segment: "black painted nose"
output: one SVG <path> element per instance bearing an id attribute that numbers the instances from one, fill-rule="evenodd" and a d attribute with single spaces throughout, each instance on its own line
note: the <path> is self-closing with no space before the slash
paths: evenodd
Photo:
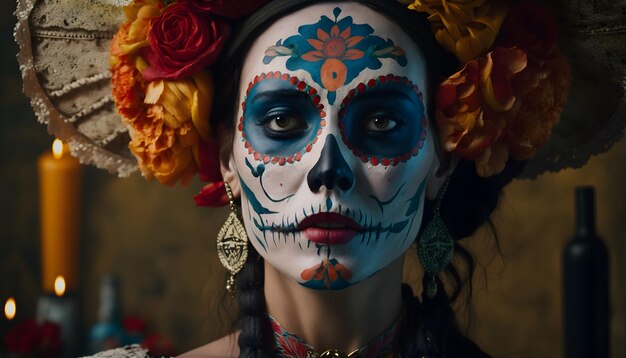
<path id="1" fill-rule="evenodd" d="M 354 184 L 354 176 L 351 170 L 341 153 L 336 139 L 334 135 L 328 135 L 319 160 L 307 175 L 307 182 L 312 192 L 318 192 L 323 184 L 330 191 L 336 189 L 343 191 L 348 191 Z"/>

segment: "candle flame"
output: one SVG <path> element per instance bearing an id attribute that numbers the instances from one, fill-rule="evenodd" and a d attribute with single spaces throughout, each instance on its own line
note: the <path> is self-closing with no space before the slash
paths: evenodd
<path id="1" fill-rule="evenodd" d="M 52 152 L 55 159 L 61 159 L 63 155 L 63 142 L 59 139 L 55 139 L 52 146 Z"/>
<path id="2" fill-rule="evenodd" d="M 66 288 L 66 284 L 65 280 L 62 276 L 58 276 L 55 280 L 54 285 L 55 294 L 59 297 L 63 296 L 65 292 Z"/>
<path id="3" fill-rule="evenodd" d="M 4 310 L 6 318 L 9 320 L 11 320 L 15 317 L 16 313 L 16 303 L 14 299 L 15 298 L 9 297 L 11 298 L 8 298 L 5 304 Z"/>

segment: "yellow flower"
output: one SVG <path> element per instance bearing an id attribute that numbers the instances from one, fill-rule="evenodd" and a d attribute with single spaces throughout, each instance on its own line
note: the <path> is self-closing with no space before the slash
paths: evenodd
<path id="1" fill-rule="evenodd" d="M 210 130 L 209 126 L 214 90 L 212 77 L 206 71 L 200 71 L 192 76 L 175 81 L 161 80 L 146 83 L 141 74 L 148 66 L 146 62 L 136 51 L 148 44 L 147 38 L 151 20 L 162 12 L 163 6 L 159 0 L 136 0 L 124 8 L 127 19 L 113 39 L 111 47 L 111 65 L 113 93 L 118 110 L 128 128 L 131 141 L 128 146 L 137 159 L 139 167 L 144 177 L 157 179 L 162 184 L 173 185 L 180 181 L 183 185 L 189 182 L 193 176 L 199 169 L 198 147 L 201 140 L 209 140 Z"/>
<path id="2" fill-rule="evenodd" d="M 408 8 L 414 10 L 427 13 L 437 40 L 445 49 L 454 54 L 460 61 L 464 63 L 486 52 L 493 44 L 507 13 L 508 9 L 503 1 L 475 0 L 415 0 L 411 3 L 402 0 L 403 3 L 409 3 Z"/>
<path id="3" fill-rule="evenodd" d="M 129 55 L 134 53 L 141 48 L 149 45 L 148 38 L 148 34 L 151 19 L 160 15 L 162 10 L 162 4 L 157 0 L 136 0 L 124 7 L 124 11 L 130 25 L 127 36 L 124 40 L 124 44 L 121 47 L 125 54 Z"/>
<path id="4" fill-rule="evenodd" d="M 154 115 L 165 122 L 168 127 L 175 129 L 179 128 L 184 122 L 191 120 L 200 135 L 203 139 L 207 140 L 209 136 L 209 125 L 210 111 L 212 107 L 213 93 L 213 81 L 211 76 L 205 71 L 200 71 L 191 77 L 178 80 L 159 80 L 148 83 L 144 102 L 152 106 L 151 110 Z"/>

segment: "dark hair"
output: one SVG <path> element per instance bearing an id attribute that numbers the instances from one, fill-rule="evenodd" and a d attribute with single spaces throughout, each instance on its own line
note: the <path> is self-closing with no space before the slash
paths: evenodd
<path id="1" fill-rule="evenodd" d="M 458 241 L 473 234 L 480 225 L 490 221 L 491 214 L 497 205 L 503 188 L 524 169 L 525 162 L 509 161 L 502 172 L 489 178 L 483 178 L 477 175 L 474 162 L 461 160 L 454 171 L 440 210 L 443 219 L 456 239 L 455 254 L 463 267 L 458 267 L 452 263 L 446 268 L 446 276 L 451 277 L 452 295 L 448 295 L 437 277 L 440 288 L 433 299 L 423 293 L 421 303 L 408 286 L 404 285 L 403 294 L 407 309 L 400 351 L 401 357 L 415 357 L 424 354 L 430 357 L 481 357 L 486 356 L 473 342 L 461 334 L 451 304 L 458 297 L 465 283 L 469 285 L 468 301 L 471 297 L 471 281 L 475 268 L 474 258 Z M 246 52 L 256 38 L 276 20 L 294 11 L 312 4 L 312 0 L 273 0 L 237 26 L 234 36 L 223 53 L 217 65 L 216 82 L 222 85 L 215 102 L 213 120 L 228 128 L 232 128 L 239 81 L 239 74 Z M 271 329 L 267 316 L 263 288 L 264 277 L 263 262 L 254 249 L 250 247 L 251 254 L 238 278 L 239 307 L 241 312 L 239 344 L 241 357 L 272 357 Z M 405 6 L 394 0 L 355 0 L 391 18 L 402 28 L 421 49 L 429 67 L 431 89 L 459 68 L 454 56 L 445 52 L 436 42 L 425 14 L 406 10 Z M 423 222 L 427 222 L 433 217 L 432 202 L 426 201 Z M 429 118 L 435 118 L 431 112 Z"/>

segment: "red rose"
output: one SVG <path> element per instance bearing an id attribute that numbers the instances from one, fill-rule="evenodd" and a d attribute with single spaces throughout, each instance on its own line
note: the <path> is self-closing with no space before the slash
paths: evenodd
<path id="1" fill-rule="evenodd" d="M 147 81 L 153 81 L 159 79 L 178 79 L 186 77 L 215 62 L 230 32 L 230 26 L 225 22 L 206 14 L 201 14 L 196 12 L 184 3 L 175 3 L 167 7 L 160 17 L 152 19 L 149 34 L 150 46 L 141 49 L 141 56 L 151 65 L 142 74 Z"/>
<path id="2" fill-rule="evenodd" d="M 230 0 L 181 0 L 179 2 L 188 4 L 193 10 L 201 12 L 208 12 L 212 14 L 229 18 L 238 18 L 250 14 L 265 4 L 269 0 L 242 0 L 238 1 Z"/>
<path id="3" fill-rule="evenodd" d="M 512 8 L 504 23 L 505 34 L 503 44 L 509 46 L 515 46 L 524 49 L 532 56 L 542 60 L 549 58 L 556 48 L 559 34 L 558 31 L 558 26 L 553 16 L 546 7 L 538 2 L 532 1 L 528 2 L 521 2 L 516 6 Z"/>

